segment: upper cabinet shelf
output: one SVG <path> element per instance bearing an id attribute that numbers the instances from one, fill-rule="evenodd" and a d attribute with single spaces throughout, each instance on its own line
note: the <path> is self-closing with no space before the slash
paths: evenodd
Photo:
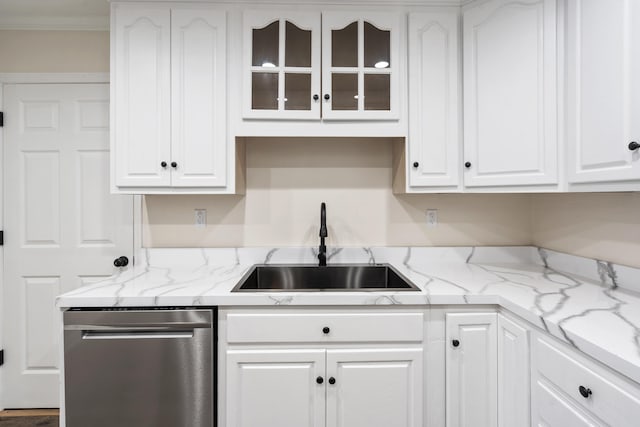
<path id="1" fill-rule="evenodd" d="M 399 115 L 401 50 L 400 46 L 401 16 L 396 13 L 365 13 L 339 12 L 309 13 L 246 11 L 243 20 L 243 54 L 244 58 L 243 93 L 243 116 L 248 119 L 365 120 L 397 120 Z"/>

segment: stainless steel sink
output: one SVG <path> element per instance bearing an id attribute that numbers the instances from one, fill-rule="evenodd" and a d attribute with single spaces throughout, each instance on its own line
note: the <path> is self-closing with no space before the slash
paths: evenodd
<path id="1" fill-rule="evenodd" d="M 313 265 L 256 265 L 245 275 L 240 283 L 231 292 L 263 292 L 286 291 L 407 291 L 420 291 L 417 287 L 409 282 L 392 267 L 386 264 L 372 265 L 348 265 L 317 266 Z"/>

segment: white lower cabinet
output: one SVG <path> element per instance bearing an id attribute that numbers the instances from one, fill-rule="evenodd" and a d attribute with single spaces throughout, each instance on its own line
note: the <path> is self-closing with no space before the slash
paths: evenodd
<path id="1" fill-rule="evenodd" d="M 220 359 L 224 374 L 222 379 L 223 411 L 220 426 L 232 427 L 423 427 L 423 335 L 423 312 L 390 313 L 386 311 L 376 315 L 371 312 L 333 312 L 272 310 L 268 311 L 230 310 L 221 312 Z M 406 328 L 395 336 L 382 326 L 385 321 L 393 322 L 403 318 Z M 357 328 L 368 330 L 362 334 L 354 334 Z"/>
<path id="2" fill-rule="evenodd" d="M 446 411 L 447 427 L 489 427 L 497 425 L 497 350 L 496 335 L 497 313 L 446 313 L 446 384 L 447 406 Z"/>
<path id="3" fill-rule="evenodd" d="M 626 427 L 637 426 L 640 419 L 640 386 L 627 380 L 609 369 L 599 365 L 577 351 L 543 334 L 536 334 L 532 350 L 533 371 L 532 406 L 533 425 L 538 426 L 560 427 L 573 426 L 607 426 Z"/>
<path id="4" fill-rule="evenodd" d="M 528 427 L 637 426 L 640 419 L 640 386 L 575 349 L 504 310 L 490 311 L 476 307 L 451 307 L 424 310 L 390 310 L 220 309 L 219 370 L 219 426 L 224 427 L 441 427 Z"/>
<path id="5" fill-rule="evenodd" d="M 503 427 L 519 426 L 523 427 L 530 425 L 530 364 L 529 333 L 528 329 L 502 314 L 499 314 L 497 327 L 498 367 L 497 373 L 498 377 L 498 426 Z"/>
<path id="6" fill-rule="evenodd" d="M 303 427 L 321 427 L 325 425 L 325 351 L 318 349 L 293 349 L 271 350 L 228 350 L 227 355 L 227 426 L 247 427 L 254 426 Z M 319 384 L 321 378 L 323 382 Z"/>
<path id="7" fill-rule="evenodd" d="M 327 350 L 327 375 L 329 384 L 327 388 L 327 426 L 334 427 L 400 427 L 421 426 L 422 398 L 422 349 L 412 348 L 384 349 L 369 349 Z"/>

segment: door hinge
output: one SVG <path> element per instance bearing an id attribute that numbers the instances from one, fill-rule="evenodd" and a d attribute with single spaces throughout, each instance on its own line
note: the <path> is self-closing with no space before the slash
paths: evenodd
<path id="1" fill-rule="evenodd" d="M 2 112 L 0 112 L 0 127 L 3 127 L 4 125 L 4 113 Z"/>
<path id="2" fill-rule="evenodd" d="M 0 350 L 0 365 L 1 367 L 4 363 L 4 350 Z"/>

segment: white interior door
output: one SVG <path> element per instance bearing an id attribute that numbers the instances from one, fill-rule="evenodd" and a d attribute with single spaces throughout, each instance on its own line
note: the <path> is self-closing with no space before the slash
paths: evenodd
<path id="1" fill-rule="evenodd" d="M 108 84 L 30 84 L 5 86 L 4 95 L 5 118 L 4 137 L 4 215 L 5 224 L 4 295 L 2 310 L 5 359 L 3 387 L 5 391 L 2 404 L 7 408 L 54 407 L 59 406 L 59 348 L 61 332 L 61 315 L 54 305 L 55 296 L 115 273 L 114 259 L 122 255 L 132 259 L 133 241 L 133 196 L 110 195 L 109 188 L 109 89 Z"/>

